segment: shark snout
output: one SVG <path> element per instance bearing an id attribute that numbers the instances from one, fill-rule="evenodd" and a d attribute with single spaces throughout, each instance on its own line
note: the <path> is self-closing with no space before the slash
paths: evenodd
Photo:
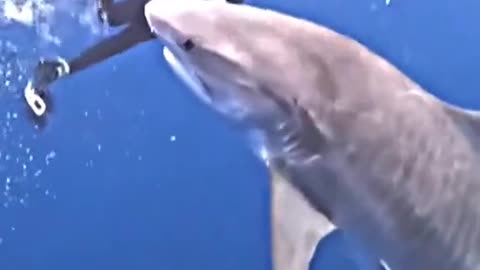
<path id="1" fill-rule="evenodd" d="M 169 15 L 165 13 L 169 12 L 167 10 L 172 4 L 175 5 L 175 2 L 166 0 L 151 0 L 145 5 L 144 10 L 144 14 L 150 28 L 153 33 L 159 34 L 165 29 L 166 23 L 165 18 Z"/>
<path id="2" fill-rule="evenodd" d="M 168 26 L 173 26 L 179 20 L 186 14 L 193 9 L 199 4 L 205 0 L 177 0 L 173 1 L 169 0 L 150 0 L 145 6 L 144 10 L 144 14 L 152 32 L 162 37 L 166 32 Z"/>

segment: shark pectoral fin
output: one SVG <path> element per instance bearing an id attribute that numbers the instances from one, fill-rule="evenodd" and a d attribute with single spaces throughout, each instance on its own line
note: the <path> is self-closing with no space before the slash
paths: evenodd
<path id="1" fill-rule="evenodd" d="M 308 270 L 318 242 L 331 232 L 336 228 L 323 214 L 315 210 L 299 191 L 294 188 L 279 172 L 270 167 L 271 203 L 271 223 L 273 262 L 273 270 Z"/>

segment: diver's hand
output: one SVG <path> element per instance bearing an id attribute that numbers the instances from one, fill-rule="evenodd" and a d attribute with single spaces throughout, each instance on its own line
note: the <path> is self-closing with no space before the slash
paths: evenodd
<path id="1" fill-rule="evenodd" d="M 32 83 L 32 88 L 40 95 L 44 95 L 47 88 L 49 84 L 62 77 L 68 74 L 70 70 L 69 71 L 69 66 L 67 62 L 61 58 L 56 59 L 58 60 L 47 60 L 41 59 L 37 65 L 34 71 Z"/>

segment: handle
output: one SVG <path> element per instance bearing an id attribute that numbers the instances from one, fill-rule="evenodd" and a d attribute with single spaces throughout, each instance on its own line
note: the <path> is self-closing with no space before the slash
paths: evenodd
<path id="1" fill-rule="evenodd" d="M 37 95 L 35 91 L 32 87 L 32 84 L 30 80 L 24 90 L 24 96 L 27 102 L 27 103 L 33 112 L 39 117 L 43 115 L 46 111 L 46 104 L 44 100 L 38 95 Z"/>

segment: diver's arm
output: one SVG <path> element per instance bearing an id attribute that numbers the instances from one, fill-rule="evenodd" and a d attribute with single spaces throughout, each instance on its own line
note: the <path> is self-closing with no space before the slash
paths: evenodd
<path id="1" fill-rule="evenodd" d="M 62 59 L 54 60 L 41 60 L 36 67 L 34 73 L 32 87 L 39 93 L 45 92 L 51 83 L 58 79 L 75 73 L 123 52 L 140 43 L 154 38 L 153 34 L 148 30 L 150 29 L 143 24 L 137 24 L 139 23 L 130 25 L 119 33 L 113 36 L 111 36 L 101 41 L 95 45 L 87 49 L 75 58 L 68 61 Z"/>
<path id="2" fill-rule="evenodd" d="M 109 58 L 125 51 L 138 44 L 151 39 L 154 37 L 147 27 L 147 30 L 142 26 L 135 24 L 129 26 L 116 35 L 107 38 L 86 50 L 77 57 L 68 62 L 70 70 L 68 74 L 72 74 Z"/>

